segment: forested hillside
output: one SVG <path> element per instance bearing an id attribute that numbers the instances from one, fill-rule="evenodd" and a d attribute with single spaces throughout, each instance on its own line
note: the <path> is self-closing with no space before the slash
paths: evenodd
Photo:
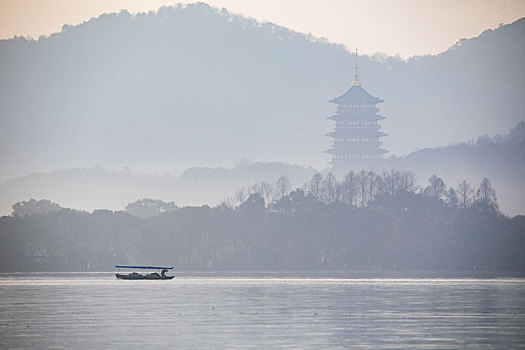
<path id="1" fill-rule="evenodd" d="M 360 162 L 356 160 L 344 167 L 338 167 L 330 170 L 338 175 L 343 175 L 350 169 L 358 170 L 364 168 L 380 172 L 395 169 L 413 172 L 417 175 L 419 185 L 434 173 L 438 173 L 446 182 L 452 185 L 457 184 L 465 178 L 475 182 L 481 181 L 484 176 L 489 177 L 498 189 L 501 210 L 505 213 L 514 215 L 525 213 L 525 176 L 525 122 L 521 122 L 507 133 L 488 136 L 484 135 L 469 141 L 445 146 L 422 149 L 411 153 L 403 157 L 393 157 L 381 160 Z"/>
<path id="2" fill-rule="evenodd" d="M 182 270 L 356 270 L 524 271 L 525 267 L 525 216 L 510 217 L 499 214 L 495 190 L 487 178 L 477 187 L 465 181 L 456 187 L 448 187 L 439 176 L 432 176 L 424 189 L 415 185 L 413 173 L 393 172 L 381 174 L 363 171 L 348 173 L 343 180 L 337 182 L 331 173 L 324 176 L 317 174 L 301 189 L 290 191 L 290 185 L 284 177 L 272 187 L 255 186 L 247 190 L 247 198 L 238 206 L 228 205 L 176 208 L 147 219 L 141 219 L 128 213 L 101 210 L 89 213 L 67 209 L 58 210 L 53 202 L 39 203 L 38 210 L 47 205 L 50 212 L 41 214 L 5 216 L 0 218 L 0 238 L 3 242 L 0 253 L 0 269 L 5 270 L 110 270 L 114 264 L 171 264 Z M 21 203 L 17 208 L 27 207 L 38 203 Z"/>
<path id="3" fill-rule="evenodd" d="M 262 23 L 200 4 L 162 8 L 157 12 L 132 16 L 124 11 L 118 14 L 105 14 L 77 26 L 65 25 L 60 33 L 34 40 L 19 38 L 0 41 L 0 157 L 2 165 L 1 181 L 32 172 L 86 166 L 128 167 L 142 172 L 179 171 L 194 166 L 226 166 L 243 157 L 259 161 L 276 161 L 322 168 L 327 165 L 327 156 L 322 152 L 330 146 L 326 134 L 332 128 L 327 118 L 333 108 L 327 101 L 344 92 L 350 84 L 353 56 L 343 47 L 269 23 Z M 525 20 L 521 19 L 471 39 L 462 39 L 448 51 L 436 56 L 415 57 L 406 61 L 380 55 L 360 57 L 361 77 L 366 90 L 386 101 L 381 105 L 386 148 L 394 154 L 407 154 L 417 149 L 439 146 L 508 130 L 524 117 L 525 48 L 522 43 L 525 32 Z"/>

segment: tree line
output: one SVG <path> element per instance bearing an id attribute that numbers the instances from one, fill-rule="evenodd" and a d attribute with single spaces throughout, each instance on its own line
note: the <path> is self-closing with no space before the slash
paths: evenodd
<path id="1" fill-rule="evenodd" d="M 348 172 L 342 181 L 338 181 L 333 173 L 329 172 L 324 176 L 320 173 L 316 173 L 311 180 L 295 190 L 312 199 L 326 204 L 335 203 L 345 204 L 352 207 L 363 208 L 374 202 L 378 198 L 395 195 L 399 193 L 418 193 L 441 201 L 448 206 L 455 209 L 467 209 L 474 205 L 497 213 L 499 209 L 497 202 L 496 192 L 488 178 L 484 178 L 476 189 L 471 183 L 466 180 L 461 181 L 456 187 L 446 185 L 442 178 L 435 174 L 428 178 L 428 186 L 418 186 L 414 172 L 399 171 L 392 169 L 381 174 L 370 171 Z M 268 210 L 276 209 L 290 193 L 292 188 L 290 180 L 283 174 L 273 184 L 266 181 L 256 183 L 246 188 L 242 188 L 236 192 L 235 196 L 224 201 L 223 205 L 234 207 L 242 203 L 251 195 L 258 194 L 264 201 Z"/>
<path id="2" fill-rule="evenodd" d="M 525 271 L 525 216 L 506 217 L 498 211 L 495 191 L 487 178 L 476 189 L 465 180 L 455 187 L 447 187 L 439 176 L 433 175 L 426 186 L 418 186 L 412 173 L 393 170 L 379 174 L 368 171 L 350 172 L 339 182 L 333 174 L 316 174 L 300 188 L 293 189 L 285 176 L 281 176 L 273 183 L 259 183 L 238 191 L 233 198 L 214 207 L 209 206 L 174 208 L 155 201 L 138 201 L 148 208 L 160 205 L 165 210 L 158 215 L 141 218 L 126 211 L 98 210 L 90 213 L 68 209 L 28 215 L 15 215 L 0 217 L 0 270 L 111 270 L 115 264 L 165 264 L 188 270 L 384 270 Z"/>
<path id="3" fill-rule="evenodd" d="M 407 171 L 398 171 L 394 169 L 378 174 L 372 171 L 349 172 L 339 183 L 331 171 L 324 176 L 317 172 L 310 181 L 294 191 L 299 191 L 317 201 L 325 203 L 340 203 L 355 207 L 365 207 L 379 197 L 396 194 L 401 192 L 418 193 L 441 200 L 452 208 L 468 208 L 473 205 L 480 205 L 498 212 L 498 207 L 496 193 L 489 179 L 484 178 L 477 189 L 466 180 L 461 181 L 456 187 L 447 187 L 442 179 L 435 174 L 428 179 L 428 186 L 422 187 L 417 184 L 415 174 Z M 246 201 L 250 195 L 257 194 L 263 199 L 268 210 L 276 209 L 283 198 L 290 194 L 292 187 L 290 180 L 283 174 L 273 183 L 266 181 L 257 182 L 250 186 L 238 190 L 233 197 L 226 200 L 221 204 L 233 208 Z M 172 201 L 168 203 L 160 199 L 142 198 L 126 205 L 125 210 L 129 214 L 145 219 L 157 216 L 180 208 Z M 12 216 L 22 216 L 34 214 L 42 214 L 63 209 L 59 204 L 45 199 L 40 200 L 30 199 L 31 200 L 18 202 L 13 205 Z"/>

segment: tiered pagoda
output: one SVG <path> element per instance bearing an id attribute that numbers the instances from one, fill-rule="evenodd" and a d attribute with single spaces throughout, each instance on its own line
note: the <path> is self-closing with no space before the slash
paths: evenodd
<path id="1" fill-rule="evenodd" d="M 340 96 L 329 101 L 338 105 L 334 114 L 327 118 L 336 121 L 334 130 L 326 135 L 334 138 L 332 148 L 326 151 L 328 153 L 332 155 L 332 165 L 347 163 L 352 160 L 359 159 L 379 159 L 383 153 L 388 153 L 382 147 L 382 143 L 379 139 L 387 135 L 380 130 L 378 121 L 386 118 L 378 114 L 379 109 L 375 105 L 384 101 L 367 93 L 361 85 L 359 75 L 357 49 L 356 54 L 353 80 L 350 89 Z"/>

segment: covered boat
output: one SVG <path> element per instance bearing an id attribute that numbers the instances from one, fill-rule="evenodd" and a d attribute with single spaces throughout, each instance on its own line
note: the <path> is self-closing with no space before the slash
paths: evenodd
<path id="1" fill-rule="evenodd" d="M 173 269 L 173 267 L 157 266 L 141 266 L 119 265 L 114 266 L 118 269 L 116 276 L 117 279 L 138 280 L 169 280 L 175 277 L 172 275 L 167 275 L 168 271 Z M 125 273 L 120 273 L 120 268 L 124 269 L 143 270 L 152 270 L 143 274 L 135 272 Z"/>

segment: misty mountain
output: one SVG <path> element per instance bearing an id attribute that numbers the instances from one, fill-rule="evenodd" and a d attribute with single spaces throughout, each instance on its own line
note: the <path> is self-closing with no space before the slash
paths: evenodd
<path id="1" fill-rule="evenodd" d="M 497 134 L 492 137 L 484 135 L 470 141 L 446 146 L 422 149 L 401 157 L 393 157 L 376 161 L 354 162 L 349 166 L 328 169 L 324 172 L 332 171 L 339 177 L 343 176 L 350 170 L 358 171 L 364 169 L 380 172 L 394 169 L 413 172 L 417 175 L 418 182 L 421 186 L 434 174 L 439 174 L 445 181 L 448 186 L 455 186 L 463 180 L 478 184 L 484 176 L 490 178 L 498 190 L 498 195 L 503 213 L 513 215 L 525 213 L 525 176 L 525 122 L 521 122 L 505 134 Z"/>
<path id="2" fill-rule="evenodd" d="M 344 47 L 269 23 L 262 23 L 200 4 L 162 8 L 158 11 L 132 16 L 125 11 L 115 14 L 106 14 L 76 26 L 63 25 L 62 32 L 34 40 L 19 38 L 0 41 L 0 158 L 2 165 L 1 181 L 31 172 L 97 165 L 115 168 L 127 166 L 142 172 L 179 171 L 196 165 L 218 167 L 242 158 L 302 164 L 323 168 L 328 162 L 324 152 L 330 141 L 325 135 L 333 125 L 326 118 L 333 108 L 327 101 L 343 93 L 350 85 L 353 57 Z M 523 118 L 525 85 L 524 48 L 525 18 L 470 39 L 463 39 L 441 55 L 418 57 L 404 60 L 379 54 L 360 57 L 361 77 L 365 88 L 373 95 L 382 98 L 381 113 L 387 117 L 381 124 L 388 135 L 384 140 L 386 148 L 395 154 L 406 154 L 414 150 L 459 142 L 485 134 L 503 133 Z"/>
<path id="3" fill-rule="evenodd" d="M 0 184 L 0 215 L 10 215 L 13 204 L 31 199 L 49 199 L 67 207 L 91 211 L 98 209 L 122 210 L 128 204 L 142 198 L 161 199 L 174 202 L 180 206 L 209 204 L 215 205 L 228 199 L 233 199 L 238 191 L 264 181 L 272 184 L 283 174 L 290 180 L 292 188 L 302 187 L 318 170 L 312 168 L 273 162 L 251 162 L 239 161 L 233 168 L 190 167 L 179 176 L 171 175 L 156 175 L 133 172 L 126 168 L 115 170 L 100 167 L 86 168 L 76 168 L 31 174 L 15 178 Z M 355 163 L 353 168 L 327 168 L 322 173 L 332 172 L 341 181 L 348 171 L 372 170 L 379 173 L 393 169 L 415 173 L 418 186 L 424 187 L 432 174 L 439 174 L 448 186 L 457 187 L 458 183 L 465 180 L 476 186 L 485 176 L 489 178 L 496 188 L 501 211 L 505 214 L 512 215 L 525 213 L 525 177 L 525 122 L 521 122 L 508 133 L 491 137 L 485 135 L 471 141 L 443 147 L 423 149 L 402 157 Z"/>
<path id="4" fill-rule="evenodd" d="M 33 198 L 38 199 L 50 199 L 67 207 L 90 211 L 101 209 L 123 210 L 126 205 L 142 198 L 161 199 L 174 202 L 178 205 L 215 205 L 234 196 L 237 190 L 264 181 L 272 183 L 281 175 L 286 175 L 294 187 L 299 187 L 313 176 L 316 172 L 313 168 L 309 168 L 281 163 L 251 163 L 247 161 L 242 161 L 232 168 L 209 168 L 193 167 L 185 170 L 180 176 L 133 173 L 128 169 L 113 170 L 100 167 L 67 169 L 44 173 L 34 173 L 12 179 L 0 185 L 0 215 L 11 215 L 13 204 Z"/>

